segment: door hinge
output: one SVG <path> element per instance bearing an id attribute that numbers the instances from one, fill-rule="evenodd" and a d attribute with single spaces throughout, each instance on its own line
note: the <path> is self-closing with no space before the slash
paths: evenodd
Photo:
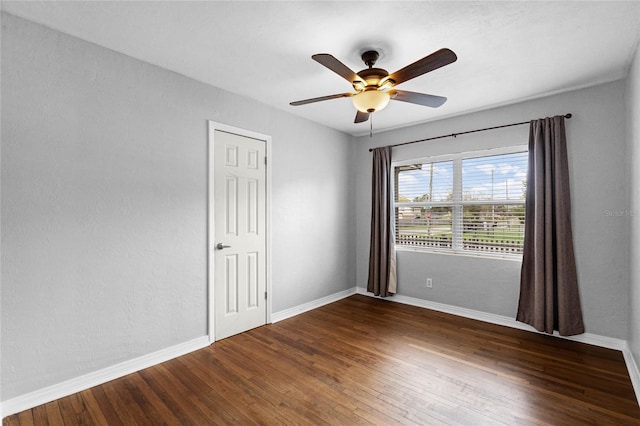
<path id="1" fill-rule="evenodd" d="M 267 165 L 267 158 L 265 155 L 264 160 L 264 164 Z"/>
<path id="2" fill-rule="evenodd" d="M 266 290 L 264 294 L 265 300 L 267 299 L 267 294 Z"/>

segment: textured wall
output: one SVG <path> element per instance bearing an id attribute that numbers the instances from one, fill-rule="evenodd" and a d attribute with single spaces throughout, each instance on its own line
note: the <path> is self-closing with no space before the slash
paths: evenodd
<path id="1" fill-rule="evenodd" d="M 369 146 L 378 146 L 527 120 L 571 112 L 575 116 L 567 122 L 569 165 L 571 178 L 573 226 L 580 290 L 587 332 L 618 338 L 627 338 L 627 305 L 629 272 L 628 233 L 628 219 L 606 213 L 622 210 L 628 205 L 624 131 L 624 80 L 589 88 L 375 135 L 373 139 L 362 137 L 357 140 L 357 184 L 358 191 L 357 230 L 357 286 L 366 286 L 369 243 L 369 228 L 371 155 L 368 151 Z M 399 252 L 398 257 L 399 294 L 405 295 L 485 312 L 515 317 L 519 292 L 520 262 L 511 260 L 481 260 L 472 257 L 408 252 Z M 528 126 L 517 126 L 503 129 L 438 140 L 394 149 L 394 160 L 528 143 Z M 432 290 L 424 287 L 424 277 L 434 277 Z"/>
<path id="2" fill-rule="evenodd" d="M 345 135 L 148 64 L 12 16 L 2 14 L 2 294 L 1 317 L 2 396 L 5 400 L 207 334 L 206 240 L 207 208 L 207 119 L 272 136 L 271 210 L 273 307 L 274 313 L 354 286 L 353 245 L 350 180 L 351 139 Z"/>

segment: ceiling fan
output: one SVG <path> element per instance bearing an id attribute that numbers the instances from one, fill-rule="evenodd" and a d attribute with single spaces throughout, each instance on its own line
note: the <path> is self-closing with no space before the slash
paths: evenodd
<path id="1" fill-rule="evenodd" d="M 444 97 L 395 89 L 394 87 L 416 77 L 457 61 L 457 55 L 449 49 L 443 48 L 391 74 L 383 69 L 373 67 L 379 57 L 378 51 L 365 51 L 361 57 L 367 68 L 356 73 L 331 55 L 325 53 L 312 55 L 312 59 L 339 75 L 352 84 L 355 93 L 351 92 L 331 95 L 291 102 L 290 105 L 296 106 L 338 98 L 351 97 L 357 112 L 354 123 L 367 122 L 371 113 L 382 110 L 390 100 L 402 101 L 435 108 L 441 106 L 448 99 Z"/>

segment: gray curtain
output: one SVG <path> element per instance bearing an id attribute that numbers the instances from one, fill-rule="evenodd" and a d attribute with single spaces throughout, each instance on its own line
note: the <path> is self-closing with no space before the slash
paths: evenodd
<path id="1" fill-rule="evenodd" d="M 377 296 L 386 297 L 396 293 L 396 261 L 392 220 L 394 214 L 392 210 L 391 171 L 391 147 L 382 147 L 373 149 L 372 198 L 372 205 L 370 247 L 369 268 L 367 291 L 372 292 Z"/>
<path id="2" fill-rule="evenodd" d="M 584 327 L 579 295 L 572 236 L 569 180 L 564 116 L 532 120 L 530 127 L 528 173 L 526 193 L 526 211 L 524 247 L 519 305 L 516 319 L 532 326 L 538 330 L 548 333 L 558 330 L 560 335 L 573 335 L 583 333 Z"/>

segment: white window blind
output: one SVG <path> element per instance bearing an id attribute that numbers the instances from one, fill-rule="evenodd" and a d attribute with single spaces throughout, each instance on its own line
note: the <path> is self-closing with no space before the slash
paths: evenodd
<path id="1" fill-rule="evenodd" d="M 395 211 L 397 244 L 425 247 L 451 248 L 452 237 L 453 199 L 453 161 L 443 161 L 442 162 L 424 163 L 396 167 L 397 184 L 396 189 L 396 207 Z"/>
<path id="2" fill-rule="evenodd" d="M 395 165 L 394 172 L 396 245 L 429 250 L 439 250 L 452 252 L 516 256 L 521 254 L 523 245 L 527 162 L 527 152 L 520 148 L 503 150 L 499 153 L 460 153 L 442 161 L 437 160 Z"/>

